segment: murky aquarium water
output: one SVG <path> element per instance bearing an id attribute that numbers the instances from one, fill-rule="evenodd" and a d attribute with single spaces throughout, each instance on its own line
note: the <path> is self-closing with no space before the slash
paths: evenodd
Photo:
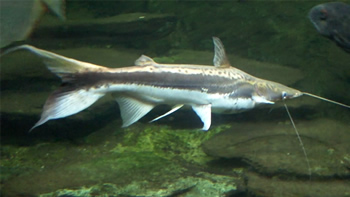
<path id="1" fill-rule="evenodd" d="M 350 196 L 350 52 L 350 2 L 330 3 L 323 1 L 252 1 L 248 0 L 226 1 L 107 1 L 34 0 L 20 1 L 0 0 L 1 84 L 1 196 L 126 196 L 241 197 L 245 196 L 270 197 L 331 196 Z"/>

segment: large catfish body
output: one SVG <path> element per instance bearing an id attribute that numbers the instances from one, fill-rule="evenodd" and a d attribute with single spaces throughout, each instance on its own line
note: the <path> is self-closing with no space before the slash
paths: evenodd
<path id="1" fill-rule="evenodd" d="M 294 98 L 303 95 L 300 91 L 290 88 L 278 83 L 257 78 L 231 66 L 227 59 L 224 48 L 220 40 L 214 37 L 213 39 L 215 47 L 214 66 L 183 64 L 158 64 L 150 58 L 143 55 L 135 61 L 135 66 L 120 68 L 108 68 L 72 59 L 27 45 L 20 46 L 10 50 L 26 49 L 34 53 L 43 59 L 49 70 L 59 76 L 62 80 L 62 85 L 50 95 L 44 106 L 41 118 L 32 129 L 52 119 L 61 118 L 75 114 L 87 108 L 107 93 L 112 92 L 119 105 L 123 122 L 123 128 L 133 124 L 145 115 L 157 105 L 166 104 L 173 106 L 172 110 L 153 120 L 164 117 L 186 105 L 191 106 L 203 123 L 203 130 L 208 130 L 211 124 L 211 113 L 235 113 L 251 109 L 260 104 L 272 104 L 276 101 L 284 99 Z"/>

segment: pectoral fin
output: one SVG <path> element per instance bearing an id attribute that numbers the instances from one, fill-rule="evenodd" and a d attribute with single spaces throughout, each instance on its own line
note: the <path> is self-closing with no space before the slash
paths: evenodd
<path id="1" fill-rule="evenodd" d="M 160 116 L 159 116 L 156 118 L 150 121 L 151 122 L 157 121 L 158 120 L 176 111 L 182 107 L 183 107 L 183 104 L 177 104 L 179 105 L 175 105 L 171 110 L 164 114 Z"/>
<path id="2" fill-rule="evenodd" d="M 202 130 L 206 130 L 205 131 L 209 129 L 211 124 L 211 104 L 206 104 L 208 105 L 192 105 L 192 108 L 200 118 L 204 125 L 203 126 Z"/>
<path id="3" fill-rule="evenodd" d="M 123 120 L 123 124 L 122 127 L 127 127 L 139 120 L 141 118 L 154 108 L 155 105 L 150 103 L 144 102 L 134 98 L 128 97 L 116 97 L 116 101 L 118 102 L 120 108 L 122 120 Z"/>
<path id="4" fill-rule="evenodd" d="M 270 101 L 260 96 L 252 96 L 252 99 L 256 102 L 254 103 L 261 104 L 274 104 L 274 102 L 272 101 Z"/>

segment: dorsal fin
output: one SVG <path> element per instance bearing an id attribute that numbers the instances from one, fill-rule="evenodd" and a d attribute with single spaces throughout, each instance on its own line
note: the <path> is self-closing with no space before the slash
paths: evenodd
<path id="1" fill-rule="evenodd" d="M 138 66 L 148 66 L 156 64 L 156 62 L 151 58 L 145 55 L 141 55 L 135 62 L 135 65 Z"/>
<path id="2" fill-rule="evenodd" d="M 231 66 L 226 56 L 225 50 L 223 45 L 220 39 L 216 37 L 213 37 L 214 49 L 214 53 L 215 53 L 213 61 L 215 67 L 222 68 L 229 67 Z"/>

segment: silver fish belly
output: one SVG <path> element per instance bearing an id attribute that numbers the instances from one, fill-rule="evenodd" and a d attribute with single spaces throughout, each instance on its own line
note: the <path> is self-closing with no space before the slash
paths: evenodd
<path id="1" fill-rule="evenodd" d="M 77 113 L 87 108 L 107 93 L 112 93 L 119 105 L 124 128 L 136 122 L 159 104 L 167 104 L 173 106 L 170 111 L 154 119 L 154 121 L 171 114 L 185 105 L 190 105 L 204 124 L 202 130 L 209 130 L 211 123 L 211 113 L 236 113 L 251 109 L 260 104 L 272 104 L 276 101 L 302 96 L 301 92 L 278 83 L 257 78 L 231 66 L 227 59 L 223 45 L 219 39 L 214 36 L 214 66 L 183 64 L 159 64 L 149 57 L 143 55 L 135 61 L 135 66 L 114 69 L 83 62 L 30 46 L 24 45 L 11 49 L 5 53 L 20 49 L 27 49 L 42 58 L 49 70 L 59 76 L 62 80 L 62 85 L 49 96 L 43 108 L 41 119 L 34 125 L 32 129 L 43 124 L 49 120 L 66 117 Z"/>

